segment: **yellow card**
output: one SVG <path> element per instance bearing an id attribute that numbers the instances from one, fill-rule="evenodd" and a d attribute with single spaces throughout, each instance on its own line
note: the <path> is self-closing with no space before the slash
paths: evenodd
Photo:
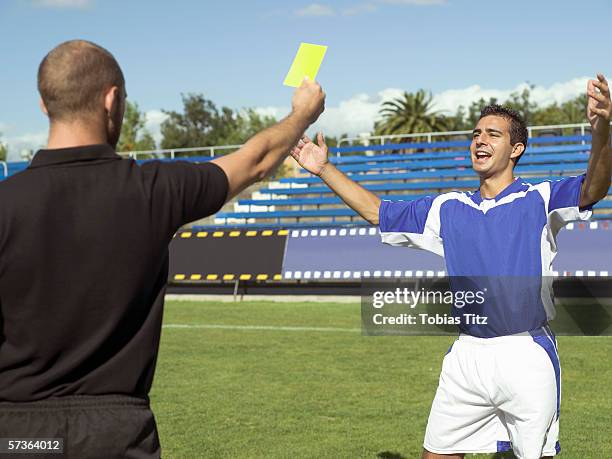
<path id="1" fill-rule="evenodd" d="M 305 43 L 301 43 L 296 55 L 283 84 L 287 86 L 295 87 L 299 87 L 306 76 L 311 80 L 315 80 L 317 74 L 327 49 L 327 46 Z"/>

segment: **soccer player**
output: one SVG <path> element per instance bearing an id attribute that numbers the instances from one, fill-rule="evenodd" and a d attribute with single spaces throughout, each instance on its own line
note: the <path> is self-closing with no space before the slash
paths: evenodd
<path id="1" fill-rule="evenodd" d="M 293 93 L 291 114 L 280 122 L 256 135 L 237 151 L 204 164 L 153 161 L 138 165 L 134 160 L 123 159 L 115 152 L 124 114 L 126 94 L 123 73 L 111 53 L 90 42 L 77 40 L 64 43 L 51 50 L 39 65 L 38 82 L 42 109 L 49 116 L 50 128 L 47 148 L 37 152 L 27 170 L 0 182 L 0 400 L 0 436 L 6 449 L 6 439 L 45 439 L 49 442 L 11 443 L 14 453 L 56 453 L 63 448 L 65 459 L 160 458 L 160 444 L 148 396 L 156 366 L 168 269 L 168 245 L 180 226 L 217 212 L 226 201 L 274 170 L 324 109 L 324 94 L 317 83 L 306 81 Z"/>
<path id="2" fill-rule="evenodd" d="M 372 224 L 379 225 L 383 242 L 392 245 L 425 249 L 445 257 L 447 272 L 451 281 L 451 289 L 472 277 L 489 285 L 493 300 L 487 299 L 477 312 L 488 319 L 487 325 L 461 322 L 460 335 L 444 358 L 439 384 L 432 406 L 425 435 L 423 458 L 463 458 L 465 453 L 491 453 L 510 450 L 520 459 L 534 459 L 556 455 L 560 449 L 558 441 L 560 397 L 560 370 L 556 342 L 547 322 L 555 315 L 549 277 L 552 273 L 552 261 L 557 251 L 556 234 L 569 221 L 589 219 L 592 205 L 606 196 L 611 182 L 610 114 L 612 109 L 609 85 L 600 73 L 587 87 L 588 100 L 587 115 L 592 128 L 592 147 L 586 174 L 532 185 L 514 177 L 513 170 L 526 149 L 528 136 L 525 124 L 516 111 L 496 105 L 485 107 L 474 130 L 470 149 L 472 166 L 480 179 L 480 187 L 472 192 L 451 192 L 409 201 L 384 201 L 351 180 L 328 161 L 327 150 L 322 134 L 318 134 L 318 146 L 305 136 L 291 153 L 302 167 L 321 178 L 345 203 Z M 464 310 L 453 307 L 453 316 L 464 317 Z"/>

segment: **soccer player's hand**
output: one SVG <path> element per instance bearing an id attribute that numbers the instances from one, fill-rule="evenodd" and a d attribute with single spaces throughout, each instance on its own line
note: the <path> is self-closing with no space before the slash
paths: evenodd
<path id="1" fill-rule="evenodd" d="M 317 146 L 307 135 L 304 135 L 290 153 L 293 158 L 297 161 L 299 165 L 311 173 L 319 176 L 328 163 L 328 149 L 324 139 L 323 135 L 320 131 L 317 136 L 318 144 Z"/>
<path id="2" fill-rule="evenodd" d="M 610 91 L 608 83 L 603 74 L 597 74 L 597 80 L 589 80 L 587 87 L 588 104 L 587 105 L 587 117 L 592 127 L 593 134 L 603 134 L 607 136 L 609 132 L 609 126 L 612 109 L 612 104 L 610 96 Z"/>
<path id="3" fill-rule="evenodd" d="M 325 94 L 318 83 L 305 78 L 300 86 L 295 91 L 292 98 L 292 109 L 294 113 L 302 117 L 310 124 L 314 123 L 324 110 Z"/>

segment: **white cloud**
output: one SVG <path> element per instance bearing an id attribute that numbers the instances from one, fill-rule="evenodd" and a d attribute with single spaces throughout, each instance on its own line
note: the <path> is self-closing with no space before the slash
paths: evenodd
<path id="1" fill-rule="evenodd" d="M 78 9 L 84 9 L 92 7 L 94 4 L 94 0 L 33 0 L 33 4 L 36 6 L 49 8 Z"/>
<path id="2" fill-rule="evenodd" d="M 446 0 L 378 0 L 382 3 L 397 5 L 422 6 L 443 5 L 449 2 Z"/>
<path id="3" fill-rule="evenodd" d="M 372 13 L 378 10 L 380 5 L 396 5 L 419 6 L 423 6 L 444 5 L 448 3 L 447 0 L 373 0 L 365 3 L 356 3 L 341 10 L 342 16 L 352 16 L 362 14 Z M 330 6 L 318 3 L 313 3 L 295 11 L 295 16 L 336 16 L 336 11 Z"/>
<path id="4" fill-rule="evenodd" d="M 372 95 L 364 93 L 357 94 L 335 106 L 328 106 L 317 122 L 309 130 L 309 134 L 322 129 L 327 135 L 338 136 L 345 134 L 353 136 L 372 131 L 375 122 L 379 117 L 378 113 L 383 102 L 402 96 L 403 90 L 396 88 L 387 88 Z M 465 88 L 447 90 L 433 95 L 434 109 L 450 114 L 454 113 L 459 105 L 468 106 L 473 102 L 481 98 L 487 100 L 492 97 L 497 98 L 500 102 L 504 102 L 512 92 L 519 92 L 530 85 L 526 83 L 521 83 L 512 88 L 505 89 L 483 88 L 478 85 L 472 85 Z M 532 100 L 542 107 L 549 105 L 555 102 L 561 103 L 571 99 L 585 92 L 587 77 L 581 77 L 564 82 L 555 83 L 550 86 L 535 86 L 531 91 Z M 257 113 L 275 116 L 278 120 L 289 112 L 289 107 L 262 107 L 256 109 Z"/>
<path id="5" fill-rule="evenodd" d="M 587 82 L 590 78 L 585 76 L 584 77 L 580 77 L 564 82 L 556 83 L 547 88 L 541 86 L 537 86 L 530 91 L 535 102 L 543 106 L 552 104 L 554 102 L 560 103 L 565 102 L 581 94 L 586 93 Z"/>
<path id="6" fill-rule="evenodd" d="M 358 4 L 352 7 L 347 8 L 342 11 L 342 14 L 346 16 L 369 13 L 377 11 L 378 7 L 373 3 L 361 3 L 363 4 Z"/>
<path id="7" fill-rule="evenodd" d="M 309 134 L 322 130 L 326 135 L 337 136 L 345 134 L 353 136 L 369 132 L 373 129 L 374 123 L 379 117 L 378 113 L 383 102 L 402 96 L 403 90 L 396 88 L 387 88 L 372 94 L 360 93 L 342 101 L 337 106 L 328 106 L 317 122 L 309 130 Z M 433 95 L 434 109 L 450 114 L 455 112 L 459 105 L 468 106 L 474 101 L 483 98 L 487 100 L 493 96 L 501 102 L 505 101 L 512 92 L 519 92 L 530 85 L 521 83 L 514 87 L 506 89 L 486 88 L 476 85 L 443 91 Z M 580 77 L 568 81 L 555 83 L 549 86 L 535 86 L 531 91 L 532 100 L 542 107 L 555 103 L 562 103 L 584 93 L 588 77 Z M 46 144 L 47 130 L 14 135 L 12 126 L 6 123 L 0 122 L 0 132 L 2 132 L 2 141 L 9 146 L 9 160 L 20 160 L 20 152 L 26 149 L 36 150 Z M 145 127 L 153 136 L 158 144 L 161 140 L 160 126 L 168 116 L 160 110 L 150 110 L 145 113 L 146 118 Z M 290 112 L 290 106 L 268 106 L 255 108 L 256 113 L 275 117 L 280 120 Z"/>
<path id="8" fill-rule="evenodd" d="M 403 91 L 399 89 L 389 88 L 378 92 L 374 95 L 369 95 L 364 93 L 358 94 L 345 101 L 341 101 L 337 106 L 327 107 L 326 110 L 312 127 L 313 130 L 322 130 L 328 135 L 335 136 L 339 136 L 343 134 L 348 134 L 353 136 L 371 131 L 375 120 L 379 118 L 378 113 L 381 104 L 385 101 L 390 100 L 401 95 Z"/>
<path id="9" fill-rule="evenodd" d="M 316 3 L 312 3 L 303 8 L 295 11 L 296 16 L 335 16 L 335 10 L 329 6 L 321 4 Z"/>
<path id="10" fill-rule="evenodd" d="M 378 113 L 381 103 L 399 96 L 404 92 L 399 89 L 389 88 L 372 95 L 361 93 L 339 103 L 338 106 L 327 106 L 324 112 L 316 123 L 312 125 L 308 132 L 314 132 L 322 130 L 326 135 L 337 136 L 347 133 L 350 135 L 354 135 L 371 131 L 374 122 L 378 117 Z M 279 120 L 289 113 L 290 107 L 269 107 L 259 107 L 254 110 L 261 115 L 272 116 Z"/>
<path id="11" fill-rule="evenodd" d="M 168 115 L 160 110 L 150 110 L 145 113 L 145 129 L 150 132 L 154 139 L 157 145 L 159 145 L 162 139 L 160 128 L 161 124 L 168 118 Z"/>
<path id="12" fill-rule="evenodd" d="M 529 83 L 522 83 L 513 88 L 505 89 L 482 88 L 480 85 L 473 85 L 466 88 L 448 90 L 434 95 L 434 99 L 435 109 L 450 113 L 454 113 L 460 104 L 467 108 L 474 101 L 482 98 L 486 100 L 490 98 L 496 98 L 500 103 L 506 101 L 512 92 L 520 92 L 529 87 Z M 580 77 L 564 82 L 556 83 L 548 87 L 540 86 L 535 86 L 531 91 L 531 99 L 540 106 L 546 106 L 555 102 L 562 103 L 575 97 L 586 91 L 586 84 L 589 78 L 587 77 Z"/>
<path id="13" fill-rule="evenodd" d="M 258 107 L 254 109 L 256 113 L 262 116 L 269 116 L 273 117 L 278 120 L 279 120 L 285 116 L 289 113 L 289 107 L 274 107 L 270 106 L 268 107 Z"/>

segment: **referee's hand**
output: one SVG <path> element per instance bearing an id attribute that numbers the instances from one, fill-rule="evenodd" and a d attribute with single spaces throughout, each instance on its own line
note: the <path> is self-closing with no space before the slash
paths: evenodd
<path id="1" fill-rule="evenodd" d="M 292 98 L 292 107 L 293 113 L 302 117 L 310 124 L 315 122 L 324 110 L 325 94 L 320 86 L 316 81 L 312 81 L 306 78 L 302 82 L 301 86 L 296 89 Z"/>

